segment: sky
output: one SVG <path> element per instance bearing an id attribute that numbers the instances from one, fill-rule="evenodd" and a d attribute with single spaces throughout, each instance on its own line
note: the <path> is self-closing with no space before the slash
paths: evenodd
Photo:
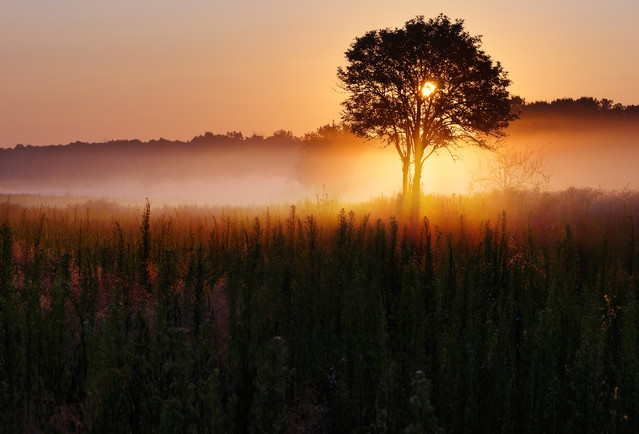
<path id="1" fill-rule="evenodd" d="M 639 10 L 638 0 L 561 0 L 529 2 L 492 0 L 450 0 L 445 2 L 356 0 L 327 0 L 312 2 L 293 0 L 101 0 L 1 0 L 0 13 L 0 146 L 64 144 L 76 141 L 100 141 L 137 138 L 143 140 L 159 138 L 186 140 L 205 132 L 224 133 L 228 131 L 267 135 L 284 128 L 299 136 L 340 118 L 340 103 L 344 98 L 336 79 L 336 67 L 344 65 L 344 53 L 355 38 L 369 30 L 400 27 L 415 15 L 434 17 L 440 13 L 465 20 L 466 29 L 473 35 L 483 35 L 483 49 L 495 60 L 501 62 L 513 83 L 509 91 L 530 101 L 587 96 L 607 98 L 626 105 L 639 104 L 639 28 L 635 25 Z"/>

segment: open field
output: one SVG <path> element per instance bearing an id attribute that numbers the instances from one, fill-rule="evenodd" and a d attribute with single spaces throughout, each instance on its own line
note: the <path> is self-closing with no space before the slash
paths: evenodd
<path id="1" fill-rule="evenodd" d="M 0 211 L 0 422 L 6 432 L 152 432 L 639 432 L 639 248 L 635 224 L 639 219 L 639 193 L 572 189 L 555 193 L 518 192 L 477 194 L 472 196 L 424 196 L 422 206 L 425 218 L 418 227 L 407 227 L 394 197 L 352 205 L 326 199 L 266 208 L 129 206 L 101 200 L 72 203 L 32 196 L 2 196 Z"/>

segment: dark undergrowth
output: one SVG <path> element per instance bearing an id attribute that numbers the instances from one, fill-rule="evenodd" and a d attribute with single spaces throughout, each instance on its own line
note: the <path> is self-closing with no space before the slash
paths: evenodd
<path id="1" fill-rule="evenodd" d="M 512 192 L 459 197 L 426 196 L 422 205 L 426 216 L 417 227 L 407 227 L 392 198 L 347 207 L 328 200 L 263 210 L 199 207 L 131 208 L 98 201 L 60 207 L 6 202 L 0 206 L 0 422 L 4 432 L 458 432 L 639 432 L 639 261 L 635 224 L 639 216 L 639 194 L 573 190 L 557 193 Z"/>

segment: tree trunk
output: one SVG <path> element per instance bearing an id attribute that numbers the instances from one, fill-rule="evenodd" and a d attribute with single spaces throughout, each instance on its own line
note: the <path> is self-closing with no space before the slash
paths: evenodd
<path id="1" fill-rule="evenodd" d="M 419 100 L 417 105 L 416 118 L 418 122 L 413 132 L 414 173 L 412 183 L 412 204 L 410 212 L 410 218 L 409 223 L 412 228 L 416 228 L 419 222 L 421 190 L 421 182 L 422 162 L 424 150 L 424 144 L 421 136 L 422 124 L 422 105 L 423 101 Z"/>
<path id="2" fill-rule="evenodd" d="M 406 158 L 402 158 L 402 200 L 405 210 L 409 204 L 409 184 L 410 162 L 410 154 Z"/>
<path id="3" fill-rule="evenodd" d="M 421 195 L 421 184 L 422 166 L 421 162 L 415 164 L 415 167 L 412 184 L 412 193 L 411 216 L 411 225 L 414 227 L 419 224 L 420 213 Z"/>
<path id="4" fill-rule="evenodd" d="M 422 142 L 418 137 L 415 141 L 414 171 L 412 183 L 412 201 L 410 215 L 410 220 L 411 226 L 416 227 L 419 223 L 421 196 L 421 181 L 423 162 L 424 147 Z"/>

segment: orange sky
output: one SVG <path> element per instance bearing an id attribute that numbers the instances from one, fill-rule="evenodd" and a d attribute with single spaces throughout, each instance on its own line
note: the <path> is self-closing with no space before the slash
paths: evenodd
<path id="1" fill-rule="evenodd" d="M 587 96 L 612 99 L 623 104 L 639 104 L 639 31 L 636 26 L 639 4 L 636 0 L 583 1 L 446 1 L 437 5 L 422 1 L 328 0 L 313 3 L 288 0 L 257 1 L 205 0 L 112 0 L 107 2 L 68 0 L 50 2 L 30 0 L 2 0 L 0 10 L 0 147 L 12 147 L 18 143 L 38 145 L 131 138 L 146 140 L 153 138 L 187 139 L 207 131 L 223 133 L 230 130 L 270 135 L 274 130 L 286 129 L 300 135 L 339 118 L 341 99 L 335 76 L 336 68 L 343 63 L 343 53 L 355 37 L 375 28 L 402 26 L 405 21 L 419 14 L 430 17 L 442 12 L 453 18 L 464 18 L 470 34 L 483 34 L 484 48 L 495 60 L 501 61 L 514 83 L 511 92 L 532 100 Z"/>

